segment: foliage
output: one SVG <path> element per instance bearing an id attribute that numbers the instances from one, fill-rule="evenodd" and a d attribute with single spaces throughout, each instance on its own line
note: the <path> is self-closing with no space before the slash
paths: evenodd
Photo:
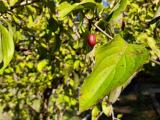
<path id="1" fill-rule="evenodd" d="M 112 107 L 110 104 L 108 109 L 108 100 L 105 96 L 115 92 L 117 87 L 126 86 L 130 77 L 146 63 L 150 59 L 158 60 L 160 56 L 159 44 L 160 32 L 158 15 L 156 13 L 158 10 L 158 2 L 148 0 L 144 2 L 143 0 L 135 1 L 115 0 L 107 1 L 107 5 L 105 4 L 106 0 L 84 0 L 80 1 L 66 0 L 42 0 L 44 1 L 34 0 L 27 1 L 19 0 L 2 0 L 0 3 L 0 18 L 1 24 L 0 30 L 1 36 L 6 36 L 6 38 L 0 37 L 1 45 L 10 45 L 9 49 L 6 50 L 9 55 L 7 59 L 1 54 L 3 50 L 0 50 L 0 62 L 3 60 L 5 68 L 8 64 L 10 65 L 6 68 L 0 78 L 0 84 L 1 88 L 0 93 L 0 98 L 1 110 L 8 115 L 1 113 L 2 118 L 7 117 L 11 119 L 59 119 L 80 119 L 81 115 L 77 116 L 79 101 L 80 103 L 80 111 L 82 111 L 92 107 L 93 105 L 97 105 L 100 99 L 103 99 L 102 106 L 94 106 L 92 113 L 92 118 L 95 119 L 99 116 L 101 108 L 106 115 L 111 115 L 107 111 L 111 111 Z M 90 33 L 94 33 L 97 37 L 97 45 L 93 49 L 87 45 L 86 36 Z M 103 70 L 107 74 L 113 74 L 115 70 L 125 73 L 120 76 L 117 72 L 115 76 L 119 82 L 116 81 L 112 78 L 104 75 Z M 12 57 L 14 46 L 12 42 L 12 38 L 14 40 L 15 48 L 14 56 L 10 64 L 9 64 Z M 100 80 L 95 76 L 101 76 L 102 72 L 106 79 Z M 100 86 L 104 84 L 110 85 L 109 81 L 113 83 L 113 87 Z M 84 80 L 86 79 L 82 87 L 80 94 L 80 101 L 78 100 L 79 96 L 79 90 Z M 91 96 L 87 93 L 93 89 L 95 90 Z M 113 62 L 120 63 L 111 67 L 107 66 L 115 63 Z M 115 102 L 121 91 L 121 88 L 120 90 L 114 100 Z M 121 64 L 128 66 L 123 71 L 124 65 L 121 69 Z M 125 49 L 121 49 L 125 46 L 129 46 Z M 96 58 L 94 62 L 94 50 Z M 83 102 L 81 97 L 84 95 Z M 114 40 L 110 39 L 114 36 Z M 110 36 L 109 39 L 106 35 Z M 99 64 L 104 62 L 104 64 Z"/>
<path id="2" fill-rule="evenodd" d="M 2 65 L 0 72 L 1 73 L 3 73 L 3 71 L 7 66 L 11 60 L 14 52 L 14 47 L 13 38 L 11 32 L 10 32 L 2 25 L 0 25 L 0 33 L 1 31 L 0 36 L 0 63 L 2 64 L 1 67 Z"/>
<path id="3" fill-rule="evenodd" d="M 89 108 L 95 104 L 101 99 L 107 95 L 108 96 L 108 100 L 111 104 L 115 102 L 115 97 L 113 96 L 110 95 L 116 95 L 114 90 L 118 91 L 120 86 L 120 89 L 124 89 L 124 87 L 131 81 L 128 81 L 131 76 L 136 72 L 137 72 L 140 66 L 146 62 L 148 62 L 149 57 L 149 53 L 148 52 L 143 46 L 132 44 L 127 44 L 118 34 L 109 45 L 109 43 L 97 49 L 95 55 L 96 63 L 92 72 L 88 78 L 87 78 L 82 87 L 80 93 L 80 111 L 83 111 Z"/>

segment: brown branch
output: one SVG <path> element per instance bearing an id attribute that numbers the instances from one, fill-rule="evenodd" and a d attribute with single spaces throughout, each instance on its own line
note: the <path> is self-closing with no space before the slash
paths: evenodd
<path id="1" fill-rule="evenodd" d="M 58 78 L 54 79 L 53 80 L 51 83 L 53 85 L 51 87 L 47 87 L 43 92 L 43 94 L 41 104 L 41 109 L 40 107 L 41 111 L 40 109 L 42 115 L 42 119 L 45 120 L 47 120 L 48 116 L 49 112 L 48 114 L 49 101 L 50 97 L 52 94 L 53 89 L 57 89 L 59 85 L 61 85 L 63 82 L 63 77 Z"/>
<path id="2" fill-rule="evenodd" d="M 100 28 L 97 24 L 94 24 L 95 27 L 105 35 L 110 39 L 112 39 L 114 38 Z"/>
<path id="3" fill-rule="evenodd" d="M 96 28 L 100 31 L 110 39 L 111 39 L 112 41 L 113 37 L 100 28 L 97 24 L 98 24 L 98 20 L 97 22 L 93 24 Z M 90 19 L 86 16 L 84 16 L 87 18 L 88 21 Z"/>
<path id="4" fill-rule="evenodd" d="M 150 60 L 150 61 L 158 65 L 160 65 L 160 62 L 153 59 Z"/>
<path id="5" fill-rule="evenodd" d="M 23 2 L 19 2 L 12 6 L 8 9 L 4 10 L 6 11 L 0 12 L 0 16 L 2 16 L 2 14 L 9 13 L 7 14 L 11 14 L 13 9 L 14 9 L 27 6 L 28 5 L 30 5 L 37 2 L 40 2 L 42 0 L 35 0 L 28 2 L 29 1 Z"/>
<path id="6" fill-rule="evenodd" d="M 15 5 L 10 7 L 10 11 L 11 11 L 16 8 L 22 7 L 33 4 L 33 3 L 40 2 L 40 0 L 33 0 L 29 2 L 27 0 L 25 3 L 21 3 L 15 4 Z"/>

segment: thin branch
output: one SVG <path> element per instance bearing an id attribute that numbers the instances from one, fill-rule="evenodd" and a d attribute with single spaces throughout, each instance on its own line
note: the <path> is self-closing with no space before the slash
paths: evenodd
<path id="1" fill-rule="evenodd" d="M 114 113 L 113 108 L 111 112 L 112 120 L 121 120 L 119 119 L 114 116 Z"/>
<path id="2" fill-rule="evenodd" d="M 160 65 L 160 62 L 157 61 L 153 59 L 149 60 L 158 65 Z"/>
<path id="3" fill-rule="evenodd" d="M 29 1 L 18 3 L 12 6 L 9 6 L 11 7 L 3 12 L 0 12 L 0 16 L 3 16 L 1 15 L 7 13 L 10 14 L 14 11 L 11 11 L 16 8 L 24 7 L 28 5 L 30 5 L 37 2 L 40 2 L 40 0 L 35 0 L 28 2 Z"/>
<path id="4" fill-rule="evenodd" d="M 160 21 L 160 16 L 154 18 L 148 22 L 148 25 L 156 23 L 159 19 Z"/>
<path id="5" fill-rule="evenodd" d="M 113 39 L 113 37 L 111 36 L 103 30 L 97 25 L 98 23 L 97 21 L 94 25 L 95 27 L 105 35 L 110 39 Z M 89 21 L 89 19 L 85 14 L 85 16 Z"/>
<path id="6" fill-rule="evenodd" d="M 96 119 L 98 120 L 103 113 L 104 112 L 100 112 L 100 113 L 97 117 Z"/>
<path id="7" fill-rule="evenodd" d="M 113 37 L 108 34 L 104 31 L 96 24 L 94 24 L 95 27 L 104 34 L 110 39 L 113 39 Z"/>
<path id="8" fill-rule="evenodd" d="M 115 120 L 114 112 L 112 108 L 111 114 L 112 118 L 112 120 Z"/>
<path id="9" fill-rule="evenodd" d="M 15 5 L 10 7 L 10 11 L 16 8 L 23 7 L 29 5 L 30 5 L 36 2 L 40 2 L 40 0 L 34 0 L 29 2 L 27 1 L 22 3 L 16 4 Z"/>

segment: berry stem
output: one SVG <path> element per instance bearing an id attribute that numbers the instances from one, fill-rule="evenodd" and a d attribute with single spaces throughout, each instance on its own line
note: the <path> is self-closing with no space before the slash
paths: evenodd
<path id="1" fill-rule="evenodd" d="M 110 39 L 113 39 L 113 37 L 108 34 L 104 31 L 95 23 L 94 26 L 100 31 L 104 34 Z"/>
<path id="2" fill-rule="evenodd" d="M 113 37 L 109 35 L 109 34 L 104 31 L 97 25 L 99 21 L 97 21 L 94 25 L 97 29 L 107 36 L 109 39 L 113 39 Z M 89 21 L 89 19 L 85 14 L 85 16 Z"/>
<path id="3" fill-rule="evenodd" d="M 153 59 L 150 60 L 150 61 L 158 65 L 160 65 L 160 62 L 157 61 Z"/>

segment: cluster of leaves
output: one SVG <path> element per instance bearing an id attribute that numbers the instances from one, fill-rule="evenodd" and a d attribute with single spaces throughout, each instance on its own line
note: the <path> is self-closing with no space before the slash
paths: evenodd
<path id="1" fill-rule="evenodd" d="M 126 37 L 130 36 L 130 41 L 138 43 L 143 44 L 151 49 L 151 57 L 156 60 L 160 55 L 159 47 L 160 37 L 159 31 L 160 31 L 159 27 L 160 25 L 159 20 L 157 19 L 160 15 L 160 11 L 159 13 L 160 8 L 159 4 L 156 0 L 154 1 L 148 1 L 145 3 L 142 1 L 134 2 L 136 1 L 131 2 L 131 4 L 128 8 L 126 15 L 126 16 L 124 19 L 126 23 L 125 29 L 123 33 L 124 33 L 124 38 L 126 35 Z"/>
<path id="2" fill-rule="evenodd" d="M 79 110 L 78 105 L 79 89 L 86 77 L 92 70 L 94 64 L 92 50 L 86 43 L 86 35 L 89 33 L 95 33 L 97 36 L 97 46 L 107 43 L 110 39 L 107 38 L 102 31 L 104 31 L 112 36 L 116 36 L 116 37 L 109 47 L 105 45 L 96 50 L 96 64 L 92 73 L 83 86 L 80 93 L 80 112 L 90 108 L 106 95 L 108 95 L 113 90 L 112 94 L 115 93 L 114 88 L 119 89 L 119 83 L 114 82 L 112 87 L 105 87 L 111 84 L 99 76 L 106 74 L 112 76 L 113 72 L 111 72 L 121 67 L 114 66 L 106 67 L 106 65 L 119 64 L 119 66 L 124 66 L 127 64 L 129 68 L 125 67 L 125 71 L 119 69 L 117 73 L 122 75 L 123 80 L 119 78 L 120 86 L 124 88 L 127 85 L 123 83 L 143 64 L 147 61 L 149 57 L 146 49 L 138 45 L 128 44 L 119 36 L 114 35 L 119 32 L 129 43 L 140 43 L 150 48 L 152 58 L 156 60 L 160 53 L 156 43 L 160 37 L 159 32 L 159 24 L 157 21 L 153 23 L 147 22 L 145 21 L 154 19 L 155 12 L 159 9 L 157 3 L 147 0 L 146 5 L 143 0 L 138 1 L 130 1 L 130 3 L 127 7 L 128 0 L 113 0 L 105 5 L 106 0 L 101 1 L 87 0 L 78 1 L 70 0 L 45 0 L 41 1 L 37 0 L 26 1 L 18 0 L 2 0 L 0 3 L 0 20 L 6 27 L 8 22 L 13 26 L 7 28 L 12 30 L 12 36 L 15 46 L 15 53 L 12 62 L 4 71 L 0 78 L 0 84 L 1 88 L 0 93 L 0 99 L 1 109 L 8 115 L 0 113 L 2 117 L 9 117 L 13 119 L 72 119 L 71 117 L 75 116 L 77 111 Z M 103 112 L 108 115 L 105 101 L 103 101 L 102 105 Z M 127 75 L 118 72 L 125 72 L 130 70 Z M 118 59 L 122 59 L 122 62 L 117 62 Z M 101 29 L 97 29 L 97 25 L 102 28 Z M 109 78 L 109 81 L 113 81 L 113 78 Z M 136 63 L 133 68 L 132 62 Z M 112 57 L 106 57 L 106 55 L 110 56 L 115 55 Z M 103 69 L 109 72 L 102 72 Z M 115 50 L 111 46 L 116 46 Z M 125 10 L 124 14 L 120 14 Z M 125 48 L 124 52 L 121 48 Z M 102 66 L 101 62 L 105 63 Z M 130 59 L 132 55 L 133 59 Z M 108 49 L 108 51 L 103 51 Z"/>
<path id="3" fill-rule="evenodd" d="M 14 4 L 3 1 L 1 5 L 5 5 L 4 7 L 6 8 L 2 13 L 1 21 L 5 24 L 6 21 L 12 23 L 12 31 L 14 32 L 13 36 L 15 45 L 15 54 L 11 63 L 7 69 L 6 68 L 1 78 L 1 92 L 0 96 L 1 100 L 2 108 L 7 115 L 8 116 L 14 119 L 28 119 L 39 118 L 45 119 L 49 118 L 52 119 L 62 117 L 64 112 L 67 114 L 66 110 L 67 111 L 76 111 L 71 114 L 75 114 L 78 109 L 78 91 L 82 81 L 91 69 L 91 63 L 89 55 L 87 57 L 86 55 L 91 48 L 88 48 L 85 44 L 84 38 L 86 34 L 86 29 L 88 29 L 88 23 L 82 23 L 84 21 L 76 20 L 75 16 L 70 18 L 66 18 L 63 22 L 57 19 L 57 11 L 55 8 L 60 1 L 44 1 L 42 2 L 36 1 L 32 3 L 24 3 L 20 1 L 15 2 Z M 78 26 L 81 22 L 81 31 L 82 39 L 79 35 Z M 78 32 L 75 35 L 75 29 Z M 4 117 L 5 114 L 0 116 Z"/>

